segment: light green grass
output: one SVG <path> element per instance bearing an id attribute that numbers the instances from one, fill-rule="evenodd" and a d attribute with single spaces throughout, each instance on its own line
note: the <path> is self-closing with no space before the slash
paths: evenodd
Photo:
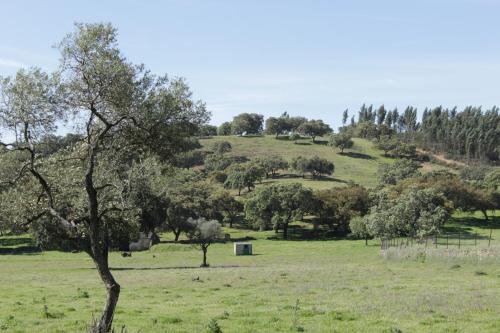
<path id="1" fill-rule="evenodd" d="M 295 157 L 300 156 L 311 157 L 317 155 L 327 159 L 335 164 L 335 170 L 333 176 L 324 180 L 314 180 L 298 178 L 290 178 L 275 180 L 273 181 L 299 182 L 314 189 L 321 189 L 330 188 L 333 186 L 341 186 L 348 181 L 353 181 L 367 187 L 374 187 L 377 183 L 377 173 L 379 165 L 383 163 L 392 163 L 393 159 L 384 157 L 382 152 L 373 147 L 373 143 L 367 140 L 357 138 L 353 139 L 355 143 L 352 149 L 346 150 L 344 155 L 339 154 L 339 149 L 318 143 L 314 145 L 310 139 L 305 139 L 299 140 L 296 145 L 295 143 L 286 139 L 277 139 L 273 136 L 250 137 L 224 136 L 200 140 L 205 149 L 210 147 L 213 143 L 224 140 L 230 142 L 233 148 L 230 154 L 244 156 L 251 158 L 274 155 L 279 155 L 290 162 Z M 316 138 L 317 141 L 327 140 L 327 138 Z"/>
<path id="2" fill-rule="evenodd" d="M 381 256 L 378 242 L 372 240 L 367 247 L 363 241 L 343 240 L 319 241 L 285 241 L 268 239 L 274 232 L 256 232 L 239 229 L 225 229 L 235 237 L 252 236 L 255 255 L 237 257 L 232 255 L 232 243 L 215 244 L 210 247 L 208 257 L 211 267 L 207 269 L 199 268 L 202 253 L 188 245 L 162 243 L 145 252 L 133 254 L 130 259 L 113 252 L 109 258 L 116 277 L 123 287 L 115 319 L 115 327 L 126 325 L 128 332 L 203 332 L 210 319 L 216 317 L 224 332 L 295 332 L 299 325 L 306 332 L 391 332 L 392 327 L 406 332 L 497 332 L 500 325 L 500 262 L 478 262 L 432 259 L 426 261 L 386 260 Z M 75 254 L 52 251 L 25 255 L 0 255 L 0 331 L 11 332 L 82 332 L 94 312 L 99 314 L 104 296 L 103 289 L 90 259 L 83 253 Z M 471 230 L 486 234 L 490 230 L 482 226 L 479 219 L 468 217 Z M 497 222 L 494 231 L 495 246 L 500 246 L 500 229 Z M 53 318 L 44 318 L 44 304 Z M 456 220 L 449 225 L 456 228 L 464 220 Z M 9 246 L 14 247 L 15 239 L 10 238 Z M 6 242 L 2 237 L 0 247 Z"/>

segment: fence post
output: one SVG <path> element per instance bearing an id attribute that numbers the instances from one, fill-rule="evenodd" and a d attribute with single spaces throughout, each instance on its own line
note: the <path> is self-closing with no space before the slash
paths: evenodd
<path id="1" fill-rule="evenodd" d="M 459 239 L 458 247 L 460 250 L 461 242 L 461 232 L 459 232 L 459 237 L 458 241 Z"/>
<path id="2" fill-rule="evenodd" d="M 489 248 L 491 244 L 492 232 L 492 228 L 490 228 L 490 232 L 489 237 L 488 246 Z"/>
<path id="3" fill-rule="evenodd" d="M 439 247 L 438 246 L 438 236 L 436 232 L 435 237 L 435 248 Z"/>

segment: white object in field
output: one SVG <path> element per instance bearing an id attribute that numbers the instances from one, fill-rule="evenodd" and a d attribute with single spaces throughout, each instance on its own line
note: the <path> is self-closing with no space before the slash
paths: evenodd
<path id="1" fill-rule="evenodd" d="M 234 254 L 237 255 L 252 255 L 252 244 L 250 243 L 234 243 Z"/>

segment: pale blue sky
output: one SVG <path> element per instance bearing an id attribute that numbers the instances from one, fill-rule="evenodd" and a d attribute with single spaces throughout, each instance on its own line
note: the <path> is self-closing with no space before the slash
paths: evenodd
<path id="1" fill-rule="evenodd" d="M 47 70 L 56 69 L 59 54 L 51 47 L 73 28 L 73 22 L 110 22 L 119 29 L 119 43 L 125 55 L 133 62 L 146 64 L 154 73 L 186 77 L 197 99 L 203 99 L 213 114 L 212 123 L 218 124 L 241 112 L 257 112 L 267 116 L 278 115 L 287 110 L 290 114 L 323 119 L 335 127 L 339 127 L 342 111 L 347 108 L 356 113 L 362 103 L 384 104 L 388 107 L 414 105 L 420 109 L 426 106 L 482 105 L 487 108 L 499 103 L 500 49 L 500 0 L 441 0 L 387 1 L 383 0 L 349 1 L 236 1 L 185 0 L 159 1 L 2 1 L 0 5 L 0 75 L 10 75 L 20 66 L 39 66 Z"/>

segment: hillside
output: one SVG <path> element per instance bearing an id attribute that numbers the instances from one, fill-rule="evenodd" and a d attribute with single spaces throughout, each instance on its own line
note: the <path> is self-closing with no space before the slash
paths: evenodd
<path id="1" fill-rule="evenodd" d="M 299 177 L 274 179 L 270 181 L 291 182 L 300 182 L 313 189 L 323 189 L 335 186 L 341 186 L 350 180 L 366 187 L 373 187 L 377 185 L 377 173 L 379 165 L 385 163 L 391 163 L 395 160 L 385 157 L 382 151 L 375 148 L 369 140 L 357 138 L 352 139 L 355 143 L 353 147 L 340 154 L 338 149 L 326 145 L 322 138 L 316 139 L 317 143 L 313 143 L 310 139 L 299 140 L 295 143 L 285 138 L 277 139 L 273 136 L 254 136 L 250 137 L 228 136 L 218 136 L 199 140 L 206 150 L 217 141 L 227 141 L 231 143 L 232 147 L 230 154 L 246 156 L 250 158 L 273 155 L 279 155 L 289 161 L 298 156 L 310 157 L 317 155 L 335 163 L 335 170 L 332 176 L 319 180 L 303 179 Z M 440 166 L 426 164 L 424 171 L 442 168 Z"/>

